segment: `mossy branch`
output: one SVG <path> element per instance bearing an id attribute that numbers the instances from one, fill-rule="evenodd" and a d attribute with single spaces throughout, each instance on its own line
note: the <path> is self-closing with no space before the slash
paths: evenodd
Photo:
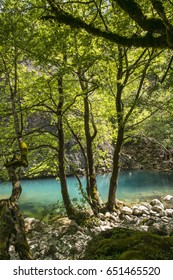
<path id="1" fill-rule="evenodd" d="M 134 11 L 133 18 L 136 22 L 136 23 L 142 27 L 144 31 L 149 31 L 143 36 L 137 35 L 135 34 L 130 37 L 120 35 L 114 32 L 106 31 L 96 27 L 91 23 L 87 23 L 83 20 L 77 17 L 76 17 L 69 13 L 64 11 L 52 0 L 48 0 L 52 11 L 53 15 L 46 15 L 43 19 L 49 20 L 53 20 L 67 25 L 73 28 L 83 29 L 87 32 L 95 36 L 101 37 L 115 43 L 120 45 L 129 47 L 133 46 L 138 47 L 143 47 L 164 48 L 168 48 L 166 49 L 172 48 L 167 41 L 166 29 L 162 21 L 158 19 L 153 18 L 151 19 L 147 19 L 134 1 L 131 0 L 129 1 L 134 3 L 135 8 Z M 128 14 L 128 15 L 132 17 L 132 14 L 128 7 L 130 6 L 128 1 L 120 1 L 116 1 L 120 6 L 123 2 L 127 3 L 122 7 Z M 157 33 L 159 36 L 153 36 L 153 33 Z M 139 11 L 142 17 L 141 18 L 138 14 Z"/>

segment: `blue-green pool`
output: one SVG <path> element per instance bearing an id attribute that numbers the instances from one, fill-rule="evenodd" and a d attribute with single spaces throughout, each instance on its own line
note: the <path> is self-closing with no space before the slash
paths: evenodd
<path id="1" fill-rule="evenodd" d="M 120 173 L 118 190 L 117 191 L 117 198 L 126 202 L 130 203 L 134 202 L 135 203 L 146 200 L 153 197 L 163 196 L 169 194 L 173 195 L 173 173 L 164 173 L 144 171 L 140 170 L 141 171 L 123 171 Z M 23 191 L 19 201 L 20 205 L 33 205 L 36 207 L 40 205 L 47 205 L 56 203 L 58 201 L 62 201 L 60 182 L 53 178 L 49 179 L 45 179 L 25 180 L 21 181 Z M 97 178 L 98 188 L 103 201 L 106 201 L 108 193 L 109 182 L 110 178 L 110 174 L 103 175 L 98 175 Z M 69 176 L 67 179 L 68 183 L 69 193 L 71 198 L 81 198 L 81 196 L 77 186 L 77 181 L 75 177 Z M 9 197 L 11 192 L 11 183 L 0 183 L 0 199 Z M 85 177 L 80 177 L 84 185 L 85 185 Z"/>

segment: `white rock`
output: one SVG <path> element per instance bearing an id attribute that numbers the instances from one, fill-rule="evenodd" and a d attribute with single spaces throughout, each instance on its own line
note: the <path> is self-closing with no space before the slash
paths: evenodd
<path id="1" fill-rule="evenodd" d="M 101 231 L 105 231 L 113 228 L 109 226 L 100 226 Z"/>
<path id="2" fill-rule="evenodd" d="M 146 206 L 145 207 L 150 210 L 151 208 L 151 207 L 150 203 L 146 202 L 144 202 L 140 205 Z"/>
<path id="3" fill-rule="evenodd" d="M 144 214 L 148 215 L 149 214 L 149 210 L 146 206 L 142 205 L 140 205 L 138 209 L 140 210 L 142 214 Z"/>
<path id="4" fill-rule="evenodd" d="M 92 229 L 91 228 L 91 232 L 95 233 L 96 234 L 100 232 L 101 232 L 101 225 L 100 227 L 96 227 Z"/>
<path id="5" fill-rule="evenodd" d="M 34 244 L 30 245 L 30 247 L 31 251 L 35 251 L 34 250 L 36 251 L 38 248 L 38 244 Z"/>
<path id="6" fill-rule="evenodd" d="M 110 218 L 111 216 L 110 212 L 106 212 L 105 214 L 105 218 Z"/>
<path id="7" fill-rule="evenodd" d="M 117 212 L 113 212 L 112 214 L 111 212 L 111 216 L 117 217 L 118 215 L 118 213 Z"/>
<path id="8" fill-rule="evenodd" d="M 112 215 L 111 215 L 110 219 L 114 222 L 116 223 L 119 222 L 119 218 Z"/>
<path id="9" fill-rule="evenodd" d="M 31 224 L 35 222 L 40 221 L 34 218 L 27 217 L 26 219 L 25 217 L 25 223 Z"/>
<path id="10" fill-rule="evenodd" d="M 68 225 L 73 221 L 71 220 L 67 217 L 61 217 L 63 218 L 59 218 L 57 221 L 57 223 L 59 223 L 61 225 Z"/>
<path id="11" fill-rule="evenodd" d="M 103 220 L 101 220 L 100 223 L 100 225 L 104 226 L 107 225 L 107 222 Z"/>
<path id="12" fill-rule="evenodd" d="M 133 211 L 132 210 L 132 209 L 126 206 L 124 206 L 121 210 L 122 213 L 127 215 L 131 215 Z"/>
<path id="13" fill-rule="evenodd" d="M 126 215 L 123 217 L 127 220 L 125 221 L 131 222 L 134 220 L 128 215 Z"/>
<path id="14" fill-rule="evenodd" d="M 162 209 L 164 209 L 164 205 L 160 202 L 161 201 L 157 199 L 153 199 L 150 203 L 153 207 L 154 206 L 156 205 L 162 207 Z"/>
<path id="15" fill-rule="evenodd" d="M 140 226 L 140 229 L 144 231 L 148 231 L 149 226 L 143 225 L 144 226 Z"/>
<path id="16" fill-rule="evenodd" d="M 164 216 L 165 217 L 161 217 L 161 220 L 166 223 L 170 222 L 169 221 L 169 218 Z"/>
<path id="17" fill-rule="evenodd" d="M 173 201 L 173 196 L 171 195 L 165 195 L 167 196 L 163 197 L 163 200 L 166 201 Z"/>
<path id="18" fill-rule="evenodd" d="M 162 215 L 160 213 L 156 213 L 155 215 L 156 217 L 160 217 Z"/>
<path id="19" fill-rule="evenodd" d="M 141 215 L 142 214 L 142 210 L 140 209 L 136 206 L 135 207 L 134 205 L 132 214 L 135 215 Z"/>
<path id="20" fill-rule="evenodd" d="M 111 228 L 114 228 L 115 227 L 115 223 L 111 222 L 110 225 Z"/>
<path id="21" fill-rule="evenodd" d="M 105 220 L 105 215 L 103 213 L 99 213 L 98 216 L 101 220 Z"/>
<path id="22" fill-rule="evenodd" d="M 151 210 L 157 212 L 157 213 L 162 212 L 164 208 L 158 205 L 154 205 Z"/>
<path id="23" fill-rule="evenodd" d="M 156 211 L 150 210 L 150 215 L 156 215 L 158 213 Z"/>
<path id="24" fill-rule="evenodd" d="M 166 209 L 165 211 L 165 215 L 169 217 L 173 217 L 173 209 Z"/>
<path id="25" fill-rule="evenodd" d="M 143 212 L 142 217 L 147 217 L 148 215 L 149 214 L 144 214 Z"/>
<path id="26" fill-rule="evenodd" d="M 44 228 L 44 226 L 45 226 L 43 222 L 39 221 L 38 219 L 32 218 L 25 218 L 24 223 L 25 221 L 25 228 L 27 233 L 29 230 L 35 230 Z"/>

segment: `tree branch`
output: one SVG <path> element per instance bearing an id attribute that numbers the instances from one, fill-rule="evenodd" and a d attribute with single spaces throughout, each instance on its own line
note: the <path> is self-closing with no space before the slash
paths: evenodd
<path id="1" fill-rule="evenodd" d="M 134 20 L 142 29 L 151 33 L 155 33 L 164 34 L 166 33 L 165 25 L 163 24 L 162 20 L 153 18 L 149 19 L 147 19 L 147 18 L 143 13 L 140 6 L 133 0 L 112 0 L 115 2 Z"/>
<path id="2" fill-rule="evenodd" d="M 165 28 L 161 23 L 160 29 L 155 27 L 156 28 L 148 28 L 150 27 L 145 28 L 150 34 L 147 33 L 147 34 L 143 36 L 133 35 L 131 37 L 121 36 L 113 32 L 109 31 L 104 31 L 99 28 L 98 28 L 91 24 L 88 24 L 79 18 L 75 17 L 59 8 L 55 3 L 54 0 L 47 0 L 51 7 L 54 16 L 51 15 L 50 18 L 60 23 L 62 23 L 72 27 L 73 28 L 83 29 L 90 34 L 106 39 L 120 45 L 125 46 L 132 47 L 130 46 L 141 47 L 166 48 L 173 48 L 167 43 L 166 32 Z M 151 34 L 151 33 L 155 32 L 153 31 L 154 29 L 156 33 L 157 28 L 158 29 L 157 33 L 162 34 L 162 35 L 156 37 Z M 158 26 L 160 21 L 158 22 L 155 18 L 151 21 L 154 22 L 153 26 Z M 42 17 L 48 19 L 49 19 L 49 15 L 45 17 Z M 146 19 L 146 22 L 150 21 Z"/>

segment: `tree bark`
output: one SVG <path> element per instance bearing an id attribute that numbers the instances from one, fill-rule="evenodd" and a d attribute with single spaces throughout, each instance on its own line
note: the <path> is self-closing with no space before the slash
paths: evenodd
<path id="1" fill-rule="evenodd" d="M 90 133 L 90 129 L 89 118 L 90 120 L 89 113 L 89 105 L 88 96 L 87 94 L 84 98 L 84 121 L 85 133 L 86 141 L 87 157 L 88 173 L 87 171 L 88 177 L 87 192 L 89 197 L 92 202 L 93 208 L 94 213 L 98 213 L 102 207 L 102 203 L 97 189 L 96 176 L 94 166 L 94 162 L 92 145 L 93 139 Z"/>
<path id="2" fill-rule="evenodd" d="M 82 69 L 78 68 L 78 77 L 80 84 L 82 90 L 84 94 L 83 103 L 84 101 L 84 127 L 86 143 L 86 164 L 87 184 L 87 192 L 89 199 L 91 202 L 93 212 L 97 215 L 100 211 L 103 205 L 102 201 L 99 194 L 97 187 L 96 176 L 94 165 L 93 146 L 93 142 L 96 136 L 97 132 L 95 125 L 92 123 L 94 131 L 92 135 L 91 133 L 90 124 L 90 114 L 91 114 L 89 105 L 88 90 L 88 86 L 87 81 L 84 74 L 82 73 Z"/>
<path id="3" fill-rule="evenodd" d="M 74 219 L 76 215 L 76 212 L 71 203 L 70 197 L 69 196 L 67 183 L 65 169 L 65 162 L 64 160 L 65 156 L 64 139 L 63 120 L 62 121 L 63 115 L 63 106 L 64 102 L 63 85 L 63 80 L 61 76 L 60 76 L 58 80 L 59 101 L 58 106 L 58 114 L 57 112 L 58 120 L 58 140 L 59 148 L 58 155 L 59 171 L 59 175 L 61 186 L 61 191 L 65 208 L 68 216 L 69 218 L 73 218 Z"/>
<path id="4" fill-rule="evenodd" d="M 122 127 L 118 130 L 117 141 L 117 142 L 115 146 L 113 157 L 113 168 L 111 177 L 110 181 L 108 199 L 107 204 L 107 208 L 109 211 L 113 211 L 115 209 L 116 201 L 116 193 L 118 185 L 118 180 L 120 168 L 120 154 L 124 139 L 124 127 Z"/>
<path id="5" fill-rule="evenodd" d="M 118 184 L 118 180 L 120 167 L 120 154 L 122 146 L 124 139 L 124 132 L 125 128 L 124 117 L 124 107 L 122 99 L 123 90 L 124 86 L 122 82 L 123 74 L 123 50 L 121 46 L 118 46 L 118 62 L 117 83 L 117 90 L 115 102 L 116 104 L 116 110 L 118 127 L 118 131 L 116 144 L 114 149 L 113 160 L 113 168 L 111 177 L 110 181 L 108 199 L 107 204 L 107 208 L 109 211 L 113 211 L 115 207 L 116 203 L 115 199 L 116 197 L 116 192 Z"/>
<path id="6" fill-rule="evenodd" d="M 3 260 L 10 259 L 10 255 L 9 250 L 10 245 L 13 244 L 15 248 L 15 250 L 18 254 L 21 260 L 31 260 L 32 257 L 25 233 L 25 228 L 24 219 L 21 213 L 20 214 L 20 209 L 18 205 L 18 200 L 21 194 L 22 190 L 21 186 L 15 171 L 16 170 L 12 167 L 7 168 L 12 184 L 12 193 L 9 199 L 3 200 L 0 201 L 0 259 Z"/>

